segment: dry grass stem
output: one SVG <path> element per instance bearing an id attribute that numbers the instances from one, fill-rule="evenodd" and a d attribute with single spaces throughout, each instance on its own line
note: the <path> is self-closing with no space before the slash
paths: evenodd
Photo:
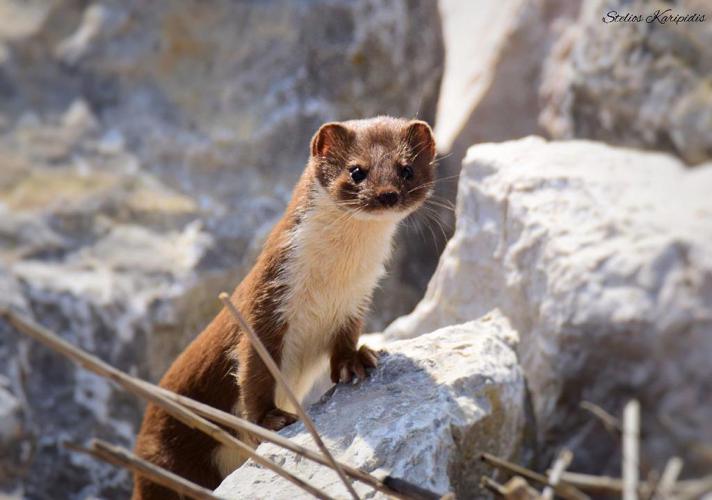
<path id="1" fill-rule="evenodd" d="M 503 485 L 488 477 L 482 476 L 480 483 L 481 486 L 486 489 L 498 496 L 504 496 L 504 487 Z"/>
<path id="2" fill-rule="evenodd" d="M 276 381 L 282 388 L 305 426 L 312 436 L 316 444 L 327 459 L 332 467 L 337 473 L 353 499 L 359 500 L 358 496 L 350 482 L 347 478 L 342 468 L 336 461 L 322 440 L 312 420 L 307 414 L 293 392 L 289 384 L 279 368 L 257 335 L 232 302 L 229 295 L 223 291 L 219 297 L 235 320 L 240 327 L 243 333 L 248 336 L 252 346 L 258 354 Z"/>
<path id="3" fill-rule="evenodd" d="M 512 477 L 507 483 L 503 485 L 487 477 L 483 476 L 481 480 L 481 485 L 485 488 L 493 492 L 494 494 L 507 500 L 539 500 L 540 498 L 538 491 L 531 487 L 523 477 L 517 476 Z"/>
<path id="4" fill-rule="evenodd" d="M 554 487 L 559 484 L 562 474 L 568 467 L 573 459 L 573 455 L 571 451 L 567 449 L 562 449 L 559 453 L 548 475 L 549 485 L 544 490 L 541 496 L 542 500 L 552 500 L 554 497 Z"/>
<path id="5" fill-rule="evenodd" d="M 277 433 L 264 428 L 234 415 L 222 411 L 205 404 L 156 386 L 151 386 L 158 390 L 162 391 L 165 396 L 190 409 L 199 415 L 227 428 L 248 433 L 257 439 L 267 441 L 289 450 L 305 458 L 330 468 L 331 466 L 327 459 L 320 454 L 310 449 L 295 443 Z M 405 500 L 409 498 L 386 485 L 385 482 L 363 471 L 343 463 L 339 462 L 345 473 L 354 479 L 358 480 L 392 497 Z M 150 386 L 148 382 L 142 382 Z"/>
<path id="6" fill-rule="evenodd" d="M 603 492 L 619 493 L 623 490 L 623 485 L 620 479 L 607 476 L 597 476 L 586 474 L 566 471 L 562 473 L 560 481 L 563 483 L 569 484 L 578 488 L 586 490 L 598 491 Z"/>
<path id="7" fill-rule="evenodd" d="M 480 458 L 487 463 L 493 466 L 506 471 L 512 474 L 521 476 L 525 478 L 543 485 L 549 485 L 554 489 L 555 493 L 565 499 L 576 500 L 590 499 L 587 495 L 570 484 L 562 483 L 555 485 L 551 485 L 547 477 L 539 473 L 513 463 L 499 458 L 487 453 L 483 453 Z"/>
<path id="8" fill-rule="evenodd" d="M 167 470 L 140 458 L 123 448 L 115 446 L 101 440 L 93 439 L 86 448 L 74 443 L 65 443 L 66 447 L 74 451 L 89 455 L 117 466 L 122 467 L 149 479 L 154 482 L 174 491 L 180 495 L 199 500 L 221 500 L 213 492 Z"/>
<path id="9" fill-rule="evenodd" d="M 331 499 L 328 495 L 276 464 L 257 454 L 254 449 L 225 430 L 230 429 L 249 435 L 257 441 L 267 441 L 334 470 L 354 498 L 358 497 L 347 477 L 359 481 L 389 496 L 403 500 L 442 500 L 454 498 L 451 493 L 442 496 L 400 479 L 389 476 L 382 480 L 351 466 L 336 461 L 324 444 L 314 425 L 262 343 L 226 294 L 221 293 L 221 299 L 276 380 L 282 387 L 322 453 L 297 444 L 278 434 L 239 417 L 177 394 L 129 375 L 64 340 L 51 331 L 13 311 L 0 308 L 0 315 L 18 331 L 40 342 L 97 375 L 107 378 L 128 391 L 154 404 L 185 425 L 204 433 L 224 445 L 235 449 L 319 499 Z M 683 464 L 680 458 L 674 457 L 669 460 L 661 476 L 655 475 L 640 483 L 640 404 L 632 399 L 625 405 L 622 422 L 592 403 L 582 402 L 581 406 L 601 420 L 609 431 L 622 434 L 622 479 L 604 476 L 597 476 L 566 471 L 573 459 L 573 454 L 565 449 L 558 454 L 547 476 L 487 453 L 480 455 L 483 461 L 514 476 L 504 486 L 487 477 L 481 478 L 483 487 L 507 499 L 528 500 L 533 499 L 552 500 L 557 495 L 567 500 L 585 500 L 590 498 L 581 490 L 612 494 L 622 494 L 623 500 L 635 500 L 639 498 L 691 500 L 712 492 L 712 476 L 694 480 L 678 480 Z M 212 492 L 134 455 L 130 451 L 93 439 L 88 448 L 68 443 L 70 448 L 125 468 L 190 498 L 203 499 L 217 499 Z M 526 482 L 526 479 L 545 486 L 542 496 Z"/>
<path id="10" fill-rule="evenodd" d="M 671 457 L 668 461 L 663 471 L 662 475 L 655 492 L 654 498 L 662 500 L 667 498 L 671 495 L 683 466 L 683 461 L 678 457 Z"/>
<path id="11" fill-rule="evenodd" d="M 637 400 L 631 400 L 626 405 L 623 412 L 623 454 L 622 466 L 623 488 L 623 500 L 638 500 L 639 475 L 640 421 L 640 406 Z"/>
<path id="12" fill-rule="evenodd" d="M 619 436 L 622 430 L 620 420 L 596 404 L 586 401 L 582 401 L 579 406 L 589 412 L 599 419 L 608 432 L 616 436 Z"/>
<path id="13" fill-rule="evenodd" d="M 329 496 L 270 461 L 259 455 L 250 447 L 216 425 L 168 398 L 161 392 L 149 387 L 148 383 L 135 379 L 88 353 L 74 346 L 42 326 L 21 317 L 12 311 L 2 310 L 0 315 L 4 316 L 14 328 L 65 356 L 92 372 L 110 379 L 128 391 L 149 401 L 189 427 L 201 431 L 222 444 L 238 450 L 251 458 L 259 464 L 281 476 L 314 496 L 326 500 Z"/>

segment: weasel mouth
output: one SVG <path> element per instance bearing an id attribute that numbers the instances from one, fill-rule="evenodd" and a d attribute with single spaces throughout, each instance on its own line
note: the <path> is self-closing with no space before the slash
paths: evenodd
<path id="1" fill-rule="evenodd" d="M 389 209 L 391 210 L 384 209 L 386 210 L 371 210 L 358 212 L 354 214 L 354 219 L 365 221 L 380 221 L 397 222 L 405 218 L 411 211 L 405 210 L 398 210 Z"/>
<path id="2" fill-rule="evenodd" d="M 400 203 L 392 205 L 385 205 L 378 203 L 370 203 L 356 212 L 355 217 L 358 219 L 365 220 L 398 221 L 406 217 L 415 210 L 418 206 L 404 206 Z"/>
<path id="3" fill-rule="evenodd" d="M 345 210 L 351 214 L 355 219 L 362 220 L 368 220 L 395 221 L 403 219 L 409 215 L 419 207 L 422 203 L 414 202 L 406 204 L 398 192 L 385 192 L 366 199 L 345 201 L 338 203 L 341 209 Z"/>

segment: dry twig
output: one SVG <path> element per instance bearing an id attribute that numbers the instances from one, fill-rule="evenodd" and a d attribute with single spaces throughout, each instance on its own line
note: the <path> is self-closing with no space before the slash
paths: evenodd
<path id="1" fill-rule="evenodd" d="M 583 401 L 579 404 L 581 408 L 586 410 L 599 419 L 608 432 L 618 437 L 622 431 L 619 419 L 609 413 L 601 407 L 593 403 L 587 401 Z"/>
<path id="2" fill-rule="evenodd" d="M 271 431 L 244 419 L 184 396 L 179 395 L 163 388 L 114 369 L 126 379 L 142 385 L 146 391 L 156 392 L 168 399 L 185 407 L 201 416 L 227 428 L 240 432 L 248 433 L 255 438 L 273 443 L 317 463 L 331 468 L 330 463 L 321 454 L 293 442 L 277 433 Z M 363 471 L 343 463 L 338 463 L 350 477 L 370 486 L 375 489 L 395 498 L 408 499 L 409 497 L 387 486 L 385 482 Z M 104 362 L 80 349 L 72 346 L 76 350 L 86 355 L 82 362 L 71 356 L 68 357 L 96 374 L 118 382 L 103 372 Z M 0 314 L 9 318 L 10 312 L 0 310 Z M 46 332 L 37 332 L 43 335 L 50 332 Z M 57 351 L 61 354 L 68 356 L 62 351 Z M 398 480 L 403 484 L 403 480 Z"/>
<path id="3" fill-rule="evenodd" d="M 640 406 L 637 400 L 631 400 L 626 404 L 623 414 L 623 458 L 622 465 L 623 487 L 623 500 L 638 500 L 639 473 L 639 449 L 640 427 Z"/>
<path id="4" fill-rule="evenodd" d="M 562 472 L 561 478 L 561 482 L 574 486 L 583 490 L 616 493 L 620 493 L 623 488 L 622 482 L 620 479 L 607 476 L 597 476 L 586 474 L 571 472 Z"/>
<path id="5" fill-rule="evenodd" d="M 484 476 L 481 479 L 481 485 L 506 500 L 539 500 L 540 497 L 537 491 L 529 485 L 525 479 L 520 476 L 513 476 L 506 484 L 502 485 L 488 477 Z"/>
<path id="6" fill-rule="evenodd" d="M 548 478 L 541 474 L 503 459 L 494 456 L 488 453 L 483 453 L 480 458 L 491 465 L 509 472 L 513 474 L 518 475 L 543 485 L 550 485 L 558 495 L 565 499 L 578 500 L 588 499 L 588 496 L 570 484 L 562 483 L 555 485 L 551 485 Z"/>
<path id="7" fill-rule="evenodd" d="M 482 487 L 490 491 L 499 497 L 504 496 L 504 486 L 496 481 L 486 476 L 482 476 L 480 483 Z"/>
<path id="8" fill-rule="evenodd" d="M 285 378 L 260 339 L 232 302 L 229 295 L 223 291 L 219 297 L 238 324 L 244 334 L 248 336 L 251 344 L 276 381 L 282 388 L 305 426 L 312 436 L 316 444 L 327 459 L 342 481 L 350 494 L 356 500 L 360 500 L 352 485 L 346 476 L 342 468 L 336 461 L 322 440 L 313 422 L 305 411 Z"/>
<path id="9" fill-rule="evenodd" d="M 45 328 L 8 310 L 0 310 L 0 315 L 4 316 L 13 327 L 67 357 L 90 371 L 110 379 L 128 391 L 145 399 L 159 407 L 174 418 L 191 428 L 201 431 L 222 444 L 236 449 L 250 457 L 259 464 L 281 476 L 314 496 L 325 500 L 331 498 L 319 490 L 270 461 L 259 455 L 250 447 L 216 425 L 166 397 L 160 391 L 150 390 L 146 382 L 139 381 L 69 343 Z"/>
<path id="10" fill-rule="evenodd" d="M 93 439 L 86 448 L 74 443 L 67 442 L 63 444 L 71 450 L 89 455 L 117 466 L 126 468 L 149 479 L 154 482 L 174 491 L 179 494 L 198 500 L 221 500 L 213 492 L 167 470 L 140 458 L 123 448 L 115 446 L 101 440 Z"/>
<path id="11" fill-rule="evenodd" d="M 267 441 L 289 450 L 310 460 L 325 466 L 330 467 L 328 460 L 320 454 L 308 448 L 302 446 L 280 435 L 234 415 L 222 411 L 205 404 L 142 381 L 140 381 L 156 390 L 162 391 L 165 396 L 186 407 L 198 414 L 218 424 L 237 431 L 247 432 L 257 439 Z M 406 500 L 409 498 L 386 484 L 386 480 L 382 481 L 372 475 L 346 464 L 339 462 L 345 473 L 354 479 L 358 480 L 390 496 Z"/>
<path id="12" fill-rule="evenodd" d="M 661 500 L 668 498 L 673 490 L 683 466 L 683 461 L 678 457 L 673 457 L 668 460 L 658 485 L 654 493 L 654 498 L 657 498 Z"/>
<path id="13" fill-rule="evenodd" d="M 571 451 L 567 449 L 562 449 L 559 453 L 548 475 L 549 485 L 545 488 L 541 497 L 544 500 L 552 500 L 554 496 L 554 487 L 559 484 L 562 474 L 570 464 L 573 458 L 573 455 Z"/>

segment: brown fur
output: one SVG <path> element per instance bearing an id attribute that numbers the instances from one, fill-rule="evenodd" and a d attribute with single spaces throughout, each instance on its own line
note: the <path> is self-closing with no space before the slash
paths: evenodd
<path id="1" fill-rule="evenodd" d="M 310 161 L 294 191 L 292 199 L 283 217 L 271 232 L 254 267 L 232 294 L 233 301 L 253 327 L 277 363 L 281 363 L 284 338 L 290 328 L 280 312 L 280 306 L 288 296 L 287 282 L 281 278 L 290 250 L 290 235 L 313 205 L 312 196 L 317 183 L 344 209 L 366 214 L 413 210 L 426 198 L 432 186 L 434 145 L 429 127 L 423 122 L 381 118 L 323 125 L 312 140 Z M 295 416 L 278 408 L 275 403 L 275 382 L 252 347 L 239 332 L 227 311 L 223 310 L 176 360 L 160 382 L 161 386 L 229 413 L 240 407 L 243 417 L 277 431 L 296 420 Z M 153 405 L 148 405 L 136 445 L 136 454 L 207 488 L 216 488 L 222 479 L 214 460 L 218 444 L 205 435 L 178 422 Z M 367 368 L 376 366 L 376 354 L 366 347 L 357 348 L 362 322 L 362 317 L 352 316 L 334 325 L 329 342 L 331 377 L 334 382 L 348 382 L 354 377 L 365 378 Z M 177 498 L 173 493 L 136 476 L 133 499 L 140 500 Z M 376 197 L 385 191 L 398 193 L 398 202 L 393 208 L 380 206 Z M 351 180 L 349 171 L 355 164 L 369 173 L 360 184 Z M 412 167 L 414 175 L 408 180 L 403 175 L 404 166 Z"/>
<path id="2" fill-rule="evenodd" d="M 366 379 L 366 368 L 376 368 L 377 354 L 366 346 L 357 347 L 359 337 L 362 330 L 362 319 L 352 318 L 335 334 L 330 362 L 330 377 L 333 383 L 348 383 L 355 377 L 361 380 Z"/>

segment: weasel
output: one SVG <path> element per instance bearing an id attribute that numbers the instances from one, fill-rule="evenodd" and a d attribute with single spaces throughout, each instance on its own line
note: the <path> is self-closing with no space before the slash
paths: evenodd
<path id="1" fill-rule="evenodd" d="M 231 298 L 269 350 L 300 400 L 305 396 L 320 373 L 328 368 L 334 384 L 364 379 L 368 368 L 376 367 L 377 355 L 366 346 L 356 347 L 373 290 L 382 276 L 398 223 L 419 207 L 430 196 L 434 182 L 435 143 L 431 129 L 424 121 L 379 117 L 371 119 L 328 123 L 320 127 L 310 142 L 310 157 L 285 212 L 268 237 L 254 267 L 235 290 Z M 162 387 L 242 417 L 275 431 L 298 420 L 282 391 L 224 308 L 175 361 L 159 383 Z M 199 431 L 188 428 L 149 403 L 135 446 L 137 455 L 212 490 L 244 460 Z M 134 487 L 133 500 L 177 498 L 175 494 L 137 475 Z"/>

